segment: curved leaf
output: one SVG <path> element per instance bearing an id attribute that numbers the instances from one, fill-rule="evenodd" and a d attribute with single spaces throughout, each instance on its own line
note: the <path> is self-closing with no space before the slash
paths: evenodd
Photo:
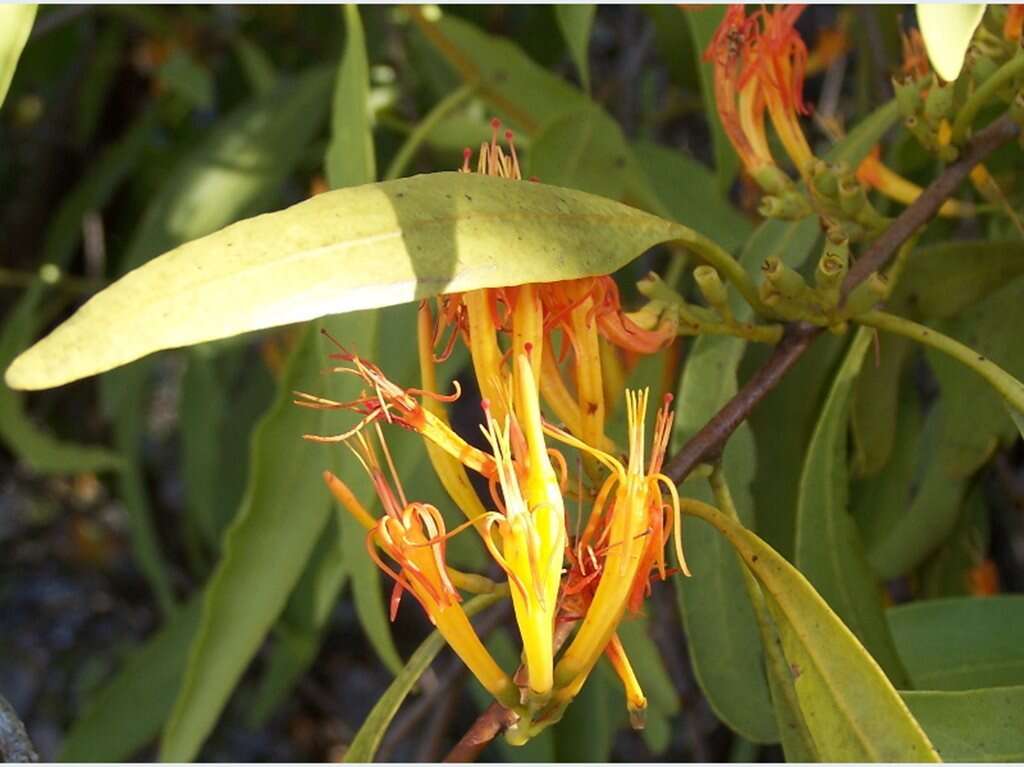
<path id="1" fill-rule="evenodd" d="M 916 602 L 888 609 L 887 616 L 897 646 L 915 688 L 931 690 L 964 690 L 973 688 L 1024 685 L 1024 603 L 1024 595 L 1000 595 L 985 598 L 963 597 Z"/>
<path id="2" fill-rule="evenodd" d="M 556 20 L 568 46 L 585 91 L 590 91 L 589 63 L 588 58 L 589 40 L 596 8 L 593 4 L 562 4 L 554 6 Z"/>
<path id="3" fill-rule="evenodd" d="M 566 114 L 544 126 L 533 139 L 528 157 L 528 174 L 553 185 L 573 188 L 614 199 L 620 199 L 625 191 L 628 149 L 620 128 L 603 110 L 591 105 L 587 105 Z"/>
<path id="4" fill-rule="evenodd" d="M 329 498 L 320 476 L 325 460 L 322 446 L 301 440 L 299 435 L 317 430 L 321 413 L 294 406 L 292 390 L 304 386 L 321 369 L 323 356 L 319 335 L 311 325 L 291 354 L 276 401 L 254 432 L 251 448 L 249 482 L 242 506 L 226 533 L 222 557 L 207 586 L 200 625 L 191 646 L 185 678 L 162 737 L 160 755 L 164 761 L 189 761 L 195 757 L 237 682 L 283 608 L 306 563 L 328 518 Z"/>
<path id="5" fill-rule="evenodd" d="M 954 762 L 993 762 L 1010 763 L 1024 761 L 1024 685 L 950 692 L 944 691 L 901 692 L 907 705 L 925 730 L 944 760 Z"/>
<path id="6" fill-rule="evenodd" d="M 798 570 L 749 530 L 711 507 L 691 505 L 684 510 L 712 524 L 730 541 L 763 588 L 780 633 L 802 712 L 821 759 L 827 762 L 938 762 L 938 754 L 878 664 Z"/>
<path id="7" fill-rule="evenodd" d="M 178 610 L 162 628 L 131 653 L 114 675 L 88 697 L 79 716 L 65 736 L 58 759 L 67 762 L 121 762 L 129 760 L 137 751 L 155 738 L 171 709 L 185 670 L 189 644 L 199 625 L 201 598 L 199 594 Z"/>
<path id="8" fill-rule="evenodd" d="M 10 4 L 0 6 L 0 105 L 3 104 L 21 54 L 30 34 L 38 8 L 37 4 Z"/>
<path id="9" fill-rule="evenodd" d="M 870 651 L 897 685 L 902 686 L 905 675 L 884 619 L 880 587 L 868 564 L 859 531 L 848 510 L 847 419 L 851 390 L 872 339 L 871 331 L 861 328 L 857 333 L 834 379 L 807 450 L 807 455 L 800 481 L 797 513 L 796 564 Z"/>
<path id="10" fill-rule="evenodd" d="M 345 52 L 340 63 L 334 93 L 332 119 L 332 138 L 326 154 L 327 179 L 331 189 L 373 182 L 377 178 L 372 128 L 368 120 L 369 72 L 364 35 L 358 8 L 349 3 L 343 8 L 346 30 Z"/>
<path id="11" fill-rule="evenodd" d="M 923 3 L 916 5 L 917 19 L 929 58 L 935 70 L 943 80 L 950 81 L 957 79 L 962 68 L 966 54 L 975 30 L 981 21 L 986 4 L 935 4 Z"/>
<path id="12" fill-rule="evenodd" d="M 440 173 L 327 192 L 287 209 L 246 220 L 179 247 L 128 274 L 87 302 L 74 316 L 16 359 L 5 375 L 9 386 L 31 390 L 56 386 L 130 362 L 152 352 L 342 312 L 400 303 L 443 292 L 531 282 L 544 282 L 612 272 L 652 245 L 673 239 L 717 248 L 689 229 L 617 203 L 577 191 L 470 174 Z"/>
<path id="13" fill-rule="evenodd" d="M 408 662 L 374 707 L 349 746 L 344 759 L 345 763 L 358 763 L 371 762 L 387 729 L 402 703 L 445 644 L 443 638 L 435 629 L 412 655 Z M 503 599 L 505 593 L 493 593 L 475 597 L 464 604 L 466 615 L 472 616 Z"/>

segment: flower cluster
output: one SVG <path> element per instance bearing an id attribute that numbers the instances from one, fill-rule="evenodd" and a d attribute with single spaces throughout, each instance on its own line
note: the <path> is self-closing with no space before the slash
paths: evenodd
<path id="1" fill-rule="evenodd" d="M 645 433 L 649 392 L 625 390 L 629 446 L 623 461 L 605 431 L 606 403 L 626 357 L 658 351 L 677 336 L 672 324 L 645 330 L 631 321 L 621 308 L 618 290 L 609 276 L 471 291 L 437 297 L 436 308 L 423 301 L 417 318 L 421 380 L 418 387 L 404 387 L 389 379 L 380 367 L 339 346 L 332 372 L 359 377 L 364 384 L 363 395 L 346 403 L 299 393 L 298 405 L 355 412 L 359 422 L 342 434 L 309 438 L 349 445 L 370 475 L 384 514 L 374 519 L 339 476 L 324 474 L 333 495 L 367 528 L 370 556 L 394 582 L 393 611 L 404 592 L 413 596 L 451 646 L 490 693 L 519 717 L 509 739 L 519 743 L 559 719 L 601 657 L 607 657 L 623 682 L 632 721 L 642 727 L 645 701 L 616 630 L 628 612 L 640 612 L 652 578 L 664 579 L 675 571 L 666 562 L 665 549 L 673 535 L 678 566 L 685 573 L 677 488 L 661 471 L 672 427 L 669 397 L 657 414 L 649 450 Z M 487 580 L 452 569 L 445 560 L 446 542 L 453 534 L 472 527 L 505 576 L 522 644 L 523 668 L 513 677 L 492 659 L 463 611 L 460 592 L 493 587 Z M 449 531 L 436 505 L 406 498 L 386 445 L 384 430 L 390 423 L 420 434 L 441 483 L 468 521 Z M 450 427 L 445 408 L 461 394 L 438 395 L 436 367 L 461 342 L 467 344 L 481 393 L 485 450 L 472 445 Z M 498 142 L 498 121 L 491 141 L 480 148 L 476 172 L 522 180 L 511 133 L 508 152 Z M 567 519 L 566 498 L 574 497 L 590 511 L 572 534 Z M 584 470 L 572 478 L 565 450 L 577 450 Z M 478 496 L 468 476 L 481 476 L 490 487 L 486 502 Z M 471 153 L 467 152 L 463 171 L 470 172 Z M 558 644 L 575 627 L 563 651 Z"/>

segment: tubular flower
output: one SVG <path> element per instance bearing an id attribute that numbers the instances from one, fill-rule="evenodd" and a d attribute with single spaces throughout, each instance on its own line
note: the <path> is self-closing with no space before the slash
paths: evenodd
<path id="1" fill-rule="evenodd" d="M 566 538 L 564 509 L 560 484 L 553 467 L 545 444 L 536 387 L 526 353 L 520 353 L 515 361 L 522 375 L 517 382 L 516 401 L 523 403 L 520 409 L 514 408 L 502 427 L 495 421 L 486 402 L 487 426 L 481 428 L 492 449 L 497 469 L 497 486 L 492 489 L 493 499 L 500 510 L 488 514 L 484 521 L 487 532 L 483 538 L 492 556 L 508 575 L 516 618 L 522 637 L 528 683 L 528 702 L 532 710 L 543 706 L 550 698 L 553 680 L 553 636 Z"/>
<path id="2" fill-rule="evenodd" d="M 413 595 L 442 636 L 487 690 L 507 707 L 518 703 L 518 690 L 509 675 L 500 668 L 483 645 L 461 606 L 461 596 L 454 585 L 445 561 L 445 543 L 447 536 L 444 520 L 437 508 L 429 504 L 407 501 L 398 478 L 394 476 L 395 490 L 391 487 L 366 436 L 361 432 L 356 435 L 357 446 L 352 448 L 369 475 L 385 513 L 380 519 L 372 523 L 367 536 L 367 548 L 372 559 L 395 583 L 391 604 L 391 616 L 393 621 L 402 593 L 407 592 Z M 370 516 L 339 478 L 329 475 L 327 484 L 351 513 L 364 525 Z M 382 437 L 379 437 L 393 474 L 394 468 Z M 381 552 L 395 565 L 388 564 Z"/>
<path id="3" fill-rule="evenodd" d="M 887 197 L 903 204 L 908 205 L 918 198 L 923 191 L 921 187 L 894 171 L 880 160 L 880 150 L 877 145 L 862 161 L 856 172 L 856 179 L 866 186 L 874 188 Z M 951 199 L 944 202 L 938 212 L 940 216 L 958 218 L 969 218 L 976 214 L 974 206 L 969 203 Z"/>
<path id="4" fill-rule="evenodd" d="M 668 345 L 676 336 L 676 328 L 668 322 L 652 330 L 641 328 L 626 316 L 622 308 L 618 289 L 612 277 L 604 275 L 570 280 L 477 290 L 440 296 L 432 343 L 435 363 L 448 357 L 460 335 L 468 346 L 482 397 L 491 403 L 493 417 L 500 424 L 506 414 L 502 391 L 513 372 L 507 364 L 508 352 L 503 349 L 502 337 L 511 336 L 513 345 L 531 344 L 531 367 L 545 402 L 573 434 L 598 447 L 611 448 L 604 435 L 605 403 L 600 347 L 600 338 L 627 353 L 650 354 Z M 491 141 L 481 146 L 474 172 L 517 180 L 522 178 L 511 130 L 504 133 L 510 150 L 506 153 L 497 141 L 501 122 L 493 120 Z M 576 392 L 575 397 L 564 382 L 559 367 L 571 353 Z M 466 149 L 462 172 L 472 172 L 470 149 Z M 563 341 L 558 355 L 552 349 L 558 336 Z"/>
<path id="5" fill-rule="evenodd" d="M 713 62 L 716 103 L 723 126 L 746 169 L 762 188 L 773 194 L 780 194 L 788 185 L 788 179 L 777 167 L 770 151 L 765 131 L 764 114 L 767 109 L 774 127 L 788 154 L 800 173 L 805 174 L 813 157 L 796 115 L 810 112 L 801 98 L 808 55 L 806 46 L 793 26 L 805 6 L 799 5 L 784 6 L 775 11 L 760 10 L 748 17 L 743 5 L 731 5 L 705 53 L 705 58 Z"/>
<path id="6" fill-rule="evenodd" d="M 577 545 L 591 558 L 590 566 L 601 572 L 578 633 L 554 669 L 559 701 L 567 702 L 574 697 L 611 640 L 617 625 L 629 605 L 640 606 L 636 594 L 646 589 L 651 566 L 665 572 L 661 553 L 652 553 L 654 548 L 663 548 L 668 532 L 674 524 L 676 553 L 681 569 L 688 574 L 682 549 L 679 502 L 674 484 L 660 472 L 671 421 L 666 404 L 658 420 L 650 464 L 644 468 L 645 419 L 648 391 L 638 392 L 627 391 L 627 414 L 629 434 L 629 457 L 625 467 L 613 457 L 550 425 L 545 428 L 552 437 L 592 455 L 609 469 L 610 474 L 596 495 L 587 524 Z M 670 504 L 664 503 L 663 488 L 669 492 Z M 667 509 L 672 522 L 665 523 Z"/>

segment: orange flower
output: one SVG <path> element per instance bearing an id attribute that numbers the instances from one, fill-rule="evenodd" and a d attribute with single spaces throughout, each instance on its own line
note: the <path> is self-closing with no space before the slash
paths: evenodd
<path id="1" fill-rule="evenodd" d="M 767 108 L 774 127 L 788 154 L 800 173 L 805 174 L 813 157 L 796 115 L 810 112 L 801 97 L 808 56 L 806 46 L 793 25 L 805 7 L 801 5 L 783 6 L 773 12 L 763 8 L 748 17 L 742 5 L 731 5 L 704 56 L 713 62 L 717 108 L 725 130 L 748 172 L 767 192 L 780 193 L 786 185 L 775 164 L 769 148 L 764 126 L 764 113 Z"/>

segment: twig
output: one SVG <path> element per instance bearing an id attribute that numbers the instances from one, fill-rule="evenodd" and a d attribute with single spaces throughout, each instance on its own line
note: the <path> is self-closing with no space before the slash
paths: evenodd
<path id="1" fill-rule="evenodd" d="M 665 474 L 676 482 L 682 482 L 698 463 L 712 461 L 720 455 L 730 435 L 749 415 L 754 408 L 776 385 L 824 329 L 801 322 L 788 327 L 785 336 L 772 355 L 736 395 L 725 404 L 698 433 L 691 438 L 668 463 Z M 1005 115 L 981 131 L 967 144 L 959 160 L 949 165 L 864 253 L 851 268 L 844 285 L 844 296 L 872 273 L 885 266 L 906 240 L 935 215 L 943 203 L 967 177 L 974 166 L 996 149 L 1015 138 L 1020 128 Z"/>

